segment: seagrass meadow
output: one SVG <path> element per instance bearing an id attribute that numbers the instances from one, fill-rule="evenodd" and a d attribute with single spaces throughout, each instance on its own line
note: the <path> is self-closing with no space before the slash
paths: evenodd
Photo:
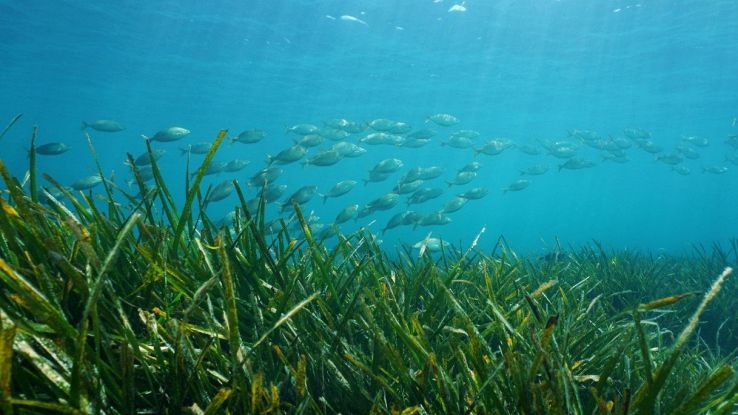
<path id="1" fill-rule="evenodd" d="M 440 253 L 384 252 L 367 231 L 338 235 L 330 244 L 315 236 L 297 205 L 293 206 L 299 228 L 284 226 L 276 235 L 266 235 L 262 203 L 256 211 L 250 211 L 238 182 L 233 182 L 240 201 L 233 225 L 220 225 L 207 216 L 208 190 L 199 186 L 203 175 L 226 135 L 222 130 L 193 176 L 187 175 L 186 200 L 174 201 L 152 155 L 154 184 L 144 184 L 135 167 L 137 198 L 105 179 L 100 193 L 71 192 L 51 178 L 36 173 L 33 139 L 27 177 L 14 177 L 0 161 L 3 184 L 0 214 L 0 406 L 5 414 L 47 413 L 150 414 L 280 413 L 353 414 L 730 414 L 738 412 L 736 276 L 729 274 L 738 261 L 738 243 L 695 248 L 689 255 L 654 255 L 647 252 L 611 251 L 595 243 L 540 258 L 518 256 L 501 238 L 492 251 L 469 247 L 441 247 Z"/>

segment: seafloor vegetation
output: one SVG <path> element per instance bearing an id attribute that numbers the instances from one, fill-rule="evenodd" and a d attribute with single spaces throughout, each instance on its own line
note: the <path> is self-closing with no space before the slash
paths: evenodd
<path id="1" fill-rule="evenodd" d="M 44 183 L 62 193 L 58 198 L 38 184 L 32 146 L 28 179 L 14 179 L 0 162 L 4 185 L 0 213 L 0 408 L 8 414 L 37 413 L 211 413 L 590 414 L 730 414 L 738 410 L 736 281 L 725 268 L 738 262 L 738 240 L 729 246 L 697 247 L 689 257 L 610 251 L 596 244 L 539 258 L 520 258 L 501 241 L 491 253 L 464 246 L 418 256 L 406 251 L 387 256 L 367 233 L 340 235 L 329 245 L 315 239 L 296 205 L 301 232 L 285 227 L 275 236 L 266 237 L 262 211 L 249 212 L 237 182 L 236 188 L 242 204 L 231 227 L 218 226 L 206 216 L 207 190 L 198 188 L 201 177 L 225 135 L 221 133 L 190 182 L 184 206 L 174 202 L 154 163 L 155 185 L 136 180 L 142 197 L 127 196 L 132 208 L 113 202 L 114 184 L 104 181 L 105 202 L 85 193 L 72 194 L 48 176 Z"/>

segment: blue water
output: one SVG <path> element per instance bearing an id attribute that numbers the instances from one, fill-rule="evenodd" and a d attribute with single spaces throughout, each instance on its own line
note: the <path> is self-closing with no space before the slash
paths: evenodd
<path id="1" fill-rule="evenodd" d="M 62 141 L 73 147 L 63 156 L 42 158 L 40 168 L 65 184 L 96 172 L 79 121 L 110 118 L 124 122 L 126 131 L 114 134 L 91 132 L 105 172 L 115 171 L 117 184 L 126 181 L 125 152 L 140 154 L 145 148 L 141 135 L 177 125 L 193 131 L 183 142 L 155 144 L 169 152 L 159 161 L 181 206 L 184 192 L 184 158 L 179 155 L 179 145 L 213 139 L 221 127 L 235 134 L 249 128 L 265 129 L 268 138 L 259 144 L 226 146 L 217 159 L 245 158 L 252 162 L 242 173 L 207 178 L 206 185 L 234 177 L 243 183 L 264 164 L 264 157 L 292 144 L 284 128 L 299 123 L 321 124 L 332 117 L 363 121 L 384 117 L 425 129 L 428 114 L 451 113 L 462 121 L 456 128 L 432 127 L 441 133 L 422 149 L 364 146 L 370 151 L 361 158 L 344 160 L 332 167 L 287 166 L 279 182 L 289 185 L 288 193 L 305 184 L 317 184 L 322 192 L 341 179 L 361 180 L 378 160 L 392 156 L 403 160 L 405 168 L 385 182 L 369 184 L 323 206 L 318 197 L 306 206 L 327 223 L 348 203 L 364 203 L 391 190 L 401 173 L 414 166 L 446 166 L 445 179 L 474 158 L 472 151 L 440 147 L 438 142 L 459 128 L 479 130 L 478 143 L 499 136 L 521 143 L 567 138 L 569 129 L 590 129 L 604 136 L 621 136 L 626 126 L 650 130 L 654 141 L 670 150 L 685 136 L 698 135 L 711 140 L 698 159 L 683 162 L 693 173 L 682 177 L 637 147 L 628 150 L 629 164 L 601 162 L 599 152 L 584 146 L 579 154 L 599 163 L 592 169 L 557 172 L 561 160 L 547 155 L 532 157 L 511 148 L 499 156 L 477 156 L 484 166 L 476 180 L 414 210 L 429 212 L 438 208 L 455 193 L 476 186 L 488 187 L 491 194 L 451 215 L 452 224 L 427 228 L 396 228 L 381 236 L 387 249 L 424 238 L 429 233 L 465 245 L 486 225 L 482 247 L 489 248 L 502 234 L 516 251 L 539 252 L 551 247 L 558 236 L 564 245 L 576 246 L 595 239 L 610 247 L 684 252 L 694 243 L 722 243 L 738 234 L 738 167 L 723 159 L 734 151 L 723 141 L 738 130 L 733 121 L 738 109 L 738 1 L 466 0 L 464 12 L 449 12 L 452 1 L 413 0 L 333 1 L 5 1 L 0 1 L 0 123 L 21 112 L 22 119 L 0 143 L 0 157 L 19 178 L 27 169 L 26 152 L 32 126 L 39 125 L 39 142 Z M 505 194 L 500 190 L 519 177 L 519 170 L 542 162 L 552 168 L 523 191 Z M 345 226 L 347 232 L 376 220 L 370 228 L 377 232 L 401 206 Z M 212 205 L 211 217 L 220 217 L 238 202 L 235 196 Z M 723 175 L 702 174 L 702 166 L 728 166 Z M 354 16 L 367 24 L 338 18 L 343 15 Z M 439 179 L 428 186 L 444 185 Z"/>

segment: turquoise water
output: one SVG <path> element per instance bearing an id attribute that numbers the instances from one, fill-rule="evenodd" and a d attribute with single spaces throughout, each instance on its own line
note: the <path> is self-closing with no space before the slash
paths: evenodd
<path id="1" fill-rule="evenodd" d="M 738 132 L 734 119 L 738 116 L 738 3 L 734 1 L 498 1 L 466 0 L 463 11 L 451 11 L 452 1 L 290 1 L 148 2 L 0 1 L 0 116 L 3 124 L 17 113 L 25 114 L 0 144 L 0 157 L 19 178 L 27 168 L 26 153 L 32 125 L 39 125 L 39 143 L 62 141 L 73 148 L 65 154 L 40 159 L 40 169 L 66 184 L 96 171 L 79 124 L 83 120 L 114 119 L 126 124 L 126 130 L 113 134 L 90 131 L 105 171 L 115 171 L 115 181 L 125 189 L 129 170 L 123 163 L 127 151 L 137 156 L 146 148 L 141 137 L 174 125 L 193 131 L 180 142 L 154 144 L 168 152 L 159 162 L 178 200 L 183 200 L 185 159 L 178 150 L 180 145 L 213 139 L 221 127 L 233 134 L 255 127 L 267 131 L 266 139 L 258 144 L 225 146 L 216 159 L 244 158 L 252 162 L 241 172 L 206 178 L 206 185 L 237 177 L 242 184 L 264 164 L 264 158 L 290 145 L 297 136 L 284 133 L 289 125 L 343 118 L 362 123 L 383 117 L 439 132 L 426 147 L 365 146 L 368 154 L 327 167 L 288 165 L 277 183 L 288 185 L 287 195 L 303 185 L 315 184 L 321 192 L 343 179 L 362 180 L 377 161 L 393 156 L 402 160 L 405 167 L 384 182 L 358 186 L 348 194 L 323 205 L 317 197 L 304 207 L 328 223 L 349 203 L 363 204 L 390 191 L 402 174 L 414 166 L 445 166 L 445 175 L 425 186 L 446 188 L 444 195 L 412 209 L 427 213 L 438 209 L 455 194 L 477 185 L 489 188 L 489 195 L 449 215 L 454 222 L 443 226 L 394 228 L 381 236 L 387 249 L 422 239 L 430 232 L 453 243 L 467 244 L 486 226 L 482 247 L 490 247 L 502 234 L 515 250 L 544 252 L 558 236 L 564 245 L 578 245 L 595 239 L 611 247 L 683 252 L 694 243 L 726 242 L 738 230 L 738 166 L 725 159 L 736 153 L 724 140 Z M 592 130 L 604 138 L 621 136 L 629 126 L 647 130 L 667 154 L 689 135 L 708 138 L 708 147 L 694 147 L 700 158 L 681 161 L 692 173 L 683 177 L 636 145 L 627 150 L 628 163 L 603 162 L 602 153 L 568 134 L 573 129 Z M 496 157 L 442 146 L 438 143 L 460 128 L 478 130 L 477 148 L 489 139 L 503 137 L 517 144 L 564 140 L 578 144 L 578 156 L 597 162 L 591 169 L 557 171 L 564 161 L 549 155 L 529 156 L 512 147 Z M 472 159 L 484 164 L 473 183 L 448 189 L 443 182 Z M 341 228 L 347 232 L 365 226 L 378 233 L 392 215 L 404 209 L 404 200 L 391 211 L 379 212 Z M 500 190 L 519 178 L 519 170 L 537 164 L 549 165 L 548 173 L 530 178 L 531 185 L 522 191 L 504 193 Z M 462 121 L 451 128 L 425 122 L 433 113 L 450 113 Z M 211 217 L 221 217 L 238 202 L 235 195 L 211 205 Z M 703 167 L 728 167 L 725 174 L 702 173 Z M 371 129 L 347 139 L 355 143 Z"/>

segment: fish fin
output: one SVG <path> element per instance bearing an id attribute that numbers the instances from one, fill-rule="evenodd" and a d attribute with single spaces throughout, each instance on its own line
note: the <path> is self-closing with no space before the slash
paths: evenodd
<path id="1" fill-rule="evenodd" d="M 143 134 L 141 134 L 141 137 L 145 140 L 151 140 L 151 138 Z"/>
<path id="2" fill-rule="evenodd" d="M 318 196 L 322 198 L 323 204 L 325 204 L 328 198 L 328 196 L 323 194 L 318 193 Z"/>
<path id="3" fill-rule="evenodd" d="M 87 122 L 83 121 L 81 123 L 81 130 L 86 130 L 84 129 L 88 128 L 89 124 Z"/>

